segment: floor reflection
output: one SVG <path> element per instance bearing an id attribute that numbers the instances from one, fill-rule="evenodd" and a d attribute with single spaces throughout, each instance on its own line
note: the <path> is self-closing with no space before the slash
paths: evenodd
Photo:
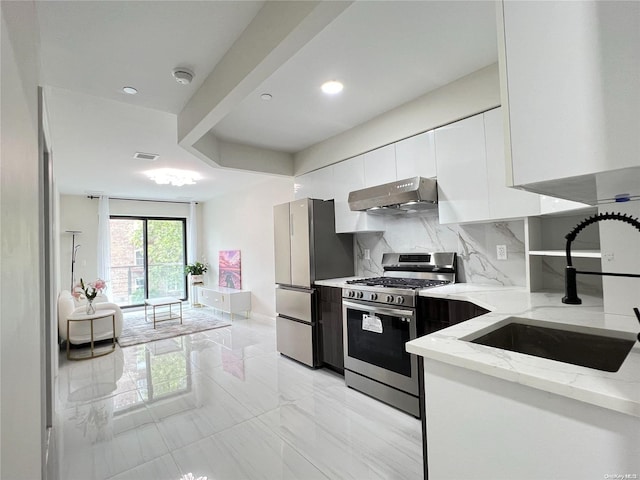
<path id="1" fill-rule="evenodd" d="M 156 479 L 178 480 L 187 475 L 212 479 L 280 479 L 373 478 L 420 479 L 422 470 L 420 421 L 346 387 L 343 378 L 324 369 L 313 370 L 279 355 L 276 350 L 275 323 L 272 318 L 235 319 L 232 326 L 115 350 L 114 354 L 81 362 L 70 362 L 62 358 L 58 377 L 56 442 L 58 446 L 59 478 L 65 480 L 110 479 Z"/>

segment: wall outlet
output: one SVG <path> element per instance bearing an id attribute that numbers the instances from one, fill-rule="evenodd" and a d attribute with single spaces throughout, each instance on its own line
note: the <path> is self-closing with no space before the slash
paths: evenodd
<path id="1" fill-rule="evenodd" d="M 365 247 L 363 254 L 364 252 L 364 260 L 370 260 L 371 258 L 370 253 L 370 249 L 366 248 Z"/>
<path id="2" fill-rule="evenodd" d="M 505 245 L 497 245 L 496 248 L 497 259 L 500 260 L 507 260 L 507 246 Z"/>

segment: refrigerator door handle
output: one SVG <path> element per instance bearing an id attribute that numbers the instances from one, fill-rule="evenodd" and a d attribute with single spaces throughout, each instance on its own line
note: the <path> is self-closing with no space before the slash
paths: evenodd
<path id="1" fill-rule="evenodd" d="M 299 287 L 290 285 L 276 284 L 276 288 L 278 289 L 287 290 L 291 290 L 310 294 L 315 292 L 316 290 L 315 288 Z"/>
<path id="2" fill-rule="evenodd" d="M 291 213 L 290 216 L 289 220 L 290 228 L 290 236 L 293 237 L 294 235 L 294 226 L 293 213 Z"/>

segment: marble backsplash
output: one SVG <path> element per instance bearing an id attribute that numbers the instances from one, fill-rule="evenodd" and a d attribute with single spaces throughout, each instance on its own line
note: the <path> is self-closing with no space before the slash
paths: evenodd
<path id="1" fill-rule="evenodd" d="M 382 254 L 388 252 L 410 252 L 455 251 L 458 255 L 458 277 L 457 281 L 510 286 L 526 286 L 525 249 L 524 220 L 491 223 L 456 225 L 441 225 L 438 220 L 437 211 L 417 216 L 403 217 L 386 217 L 386 232 L 374 233 L 359 233 L 355 235 L 356 261 L 356 275 L 361 276 L 374 276 L 381 275 L 383 270 L 381 264 Z M 496 245 L 507 245 L 507 260 L 496 260 Z M 364 260 L 364 249 L 370 250 L 370 260 Z"/>

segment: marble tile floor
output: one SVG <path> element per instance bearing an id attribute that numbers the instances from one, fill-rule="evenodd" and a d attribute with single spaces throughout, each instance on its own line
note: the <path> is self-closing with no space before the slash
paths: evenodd
<path id="1" fill-rule="evenodd" d="M 312 370 L 278 354 L 275 347 L 275 321 L 268 318 L 235 319 L 232 326 L 157 342 L 117 349 L 113 354 L 83 362 L 70 362 L 62 358 L 58 376 L 56 442 L 60 480 L 123 479 L 178 480 L 189 472 L 196 478 L 205 476 L 210 480 L 263 479 L 267 480 L 362 479 L 386 479 L 409 480 L 422 478 L 421 430 L 419 420 L 346 387 L 342 377 L 325 369 Z"/>

